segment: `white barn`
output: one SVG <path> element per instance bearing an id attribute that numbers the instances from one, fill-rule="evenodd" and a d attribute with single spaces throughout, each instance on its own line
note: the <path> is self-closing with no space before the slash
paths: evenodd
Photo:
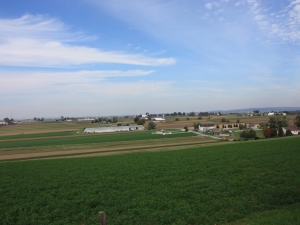
<path id="1" fill-rule="evenodd" d="M 133 126 L 124 126 L 108 127 L 104 127 L 90 128 L 86 128 L 84 131 L 84 133 L 96 133 L 113 132 L 118 132 L 127 131 L 140 130 L 144 130 L 145 128 L 144 126 L 140 125 L 135 125 Z"/>
<path id="2" fill-rule="evenodd" d="M 212 130 L 211 131 L 215 128 L 214 124 L 204 124 L 202 125 L 203 126 L 199 125 L 198 129 L 200 132 L 204 132 L 208 131 Z"/>
<path id="3" fill-rule="evenodd" d="M 153 118 L 152 121 L 156 123 L 161 122 L 165 122 L 165 119 L 163 118 Z"/>

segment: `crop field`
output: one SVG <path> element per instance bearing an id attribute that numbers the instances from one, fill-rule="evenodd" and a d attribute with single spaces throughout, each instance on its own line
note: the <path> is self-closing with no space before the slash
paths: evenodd
<path id="1" fill-rule="evenodd" d="M 25 147 L 42 146 L 64 145 L 75 144 L 101 143 L 107 142 L 130 141 L 139 140 L 160 139 L 186 137 L 197 136 L 194 134 L 189 132 L 179 133 L 175 133 L 171 135 L 165 135 L 167 136 L 159 135 L 153 135 L 151 131 L 134 131 L 132 132 L 119 132 L 113 133 L 95 134 L 91 134 L 71 135 L 62 137 L 57 134 L 60 137 L 56 137 L 56 134 L 52 135 L 51 133 L 46 133 L 52 138 L 48 138 L 44 136 L 41 138 L 28 138 L 31 140 L 26 140 L 26 138 L 16 141 L 13 137 L 15 136 L 9 136 L 7 140 L 2 140 L 0 149 L 7 148 Z M 32 137 L 31 135 L 28 135 L 27 138 Z"/>
<path id="2" fill-rule="evenodd" d="M 235 142 L 231 144 L 189 148 L 173 151 L 149 152 L 97 157 L 5 162 L 0 162 L 0 223 L 5 225 L 15 224 L 99 224 L 97 215 L 99 211 L 106 211 L 108 223 L 116 225 L 137 224 L 210 224 L 248 224 L 249 220 L 256 221 L 265 221 L 253 224 L 275 224 L 266 219 L 275 215 L 284 215 L 286 219 L 284 224 L 299 224 L 300 180 L 300 163 L 299 137 L 242 142 Z M 262 219 L 255 217 L 257 215 L 267 215 Z"/>

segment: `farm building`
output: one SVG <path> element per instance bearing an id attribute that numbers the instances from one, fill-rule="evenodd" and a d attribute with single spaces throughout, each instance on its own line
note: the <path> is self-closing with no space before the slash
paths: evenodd
<path id="1" fill-rule="evenodd" d="M 211 131 L 215 128 L 214 124 L 201 124 L 203 125 L 199 125 L 198 129 L 200 132 L 204 132 L 208 131 L 212 130 Z"/>
<path id="2" fill-rule="evenodd" d="M 134 126 L 124 126 L 108 127 L 104 127 L 90 128 L 86 128 L 84 131 L 84 133 L 96 133 L 113 132 L 117 132 L 128 131 L 139 130 L 143 130 L 145 129 L 144 126 L 140 125 L 136 125 Z"/>
<path id="3" fill-rule="evenodd" d="M 249 127 L 249 128 L 254 129 L 259 129 L 260 127 L 260 125 L 258 124 L 251 124 L 250 122 Z"/>
<path id="4" fill-rule="evenodd" d="M 158 122 L 165 122 L 165 119 L 163 118 L 153 118 L 152 121 L 157 123 Z"/>

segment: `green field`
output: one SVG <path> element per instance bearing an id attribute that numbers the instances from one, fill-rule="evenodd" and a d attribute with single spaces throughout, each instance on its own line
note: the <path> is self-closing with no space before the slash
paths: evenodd
<path id="1" fill-rule="evenodd" d="M 265 220 L 254 216 L 259 214 L 267 216 L 277 211 L 289 218 L 285 221 L 294 221 L 286 224 L 299 224 L 299 216 L 300 188 L 299 164 L 300 154 L 300 137 L 241 142 L 225 145 L 193 148 L 174 151 L 152 152 L 110 156 L 66 159 L 8 162 L 0 162 L 0 224 L 99 224 L 97 215 L 99 211 L 105 210 L 109 224 L 204 224 L 221 224 L 232 223 L 249 218 L 260 221 Z"/>
<path id="2" fill-rule="evenodd" d="M 177 133 L 170 135 L 155 135 L 151 133 L 154 131 L 135 131 L 133 132 L 119 132 L 115 133 L 95 134 L 83 134 L 77 135 L 73 132 L 63 132 L 47 133 L 22 135 L 11 135 L 5 140 L 6 135 L 1 137 L 2 141 L 0 143 L 0 150 L 6 148 L 18 148 L 38 146 L 47 146 L 81 144 L 99 143 L 110 142 L 131 141 L 142 140 L 161 139 L 170 138 L 187 137 L 198 136 L 189 132 L 181 133 Z M 35 137 L 39 139 L 27 140 L 22 140 L 28 138 L 33 138 Z M 15 141 L 16 136 L 24 139 Z"/>

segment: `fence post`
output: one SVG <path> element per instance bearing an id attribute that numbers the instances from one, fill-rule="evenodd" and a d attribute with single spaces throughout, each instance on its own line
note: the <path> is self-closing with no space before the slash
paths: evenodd
<path id="1" fill-rule="evenodd" d="M 99 214 L 100 225 L 107 225 L 105 212 L 104 211 L 100 211 Z"/>

